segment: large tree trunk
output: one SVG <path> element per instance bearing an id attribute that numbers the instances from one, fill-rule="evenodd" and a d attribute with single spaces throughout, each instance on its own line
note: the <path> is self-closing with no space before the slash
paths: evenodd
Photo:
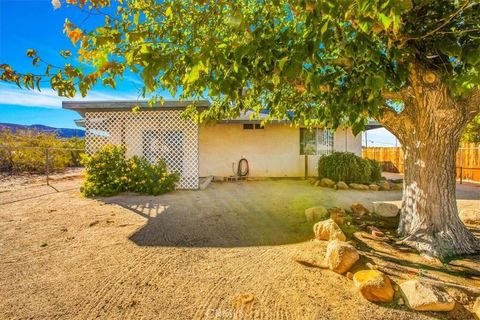
<path id="1" fill-rule="evenodd" d="M 403 198 L 398 231 L 403 238 L 404 243 L 417 249 L 423 253 L 443 259 L 457 255 L 472 254 L 480 250 L 480 242 L 465 226 L 459 218 L 456 201 L 456 155 L 463 129 L 471 117 L 463 105 L 450 96 L 446 87 L 438 81 L 435 74 L 424 74 L 420 76 L 414 70 L 411 78 L 412 90 L 406 94 L 404 111 L 400 114 L 385 121 L 387 129 L 393 132 L 401 142 L 405 157 L 405 169 Z"/>

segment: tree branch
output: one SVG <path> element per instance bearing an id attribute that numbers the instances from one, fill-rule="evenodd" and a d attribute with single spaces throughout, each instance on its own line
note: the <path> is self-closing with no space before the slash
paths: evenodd
<path id="1" fill-rule="evenodd" d="M 381 94 L 383 98 L 391 100 L 397 100 L 395 101 L 402 100 L 403 100 L 402 94 L 400 92 L 382 91 L 382 94 Z"/>

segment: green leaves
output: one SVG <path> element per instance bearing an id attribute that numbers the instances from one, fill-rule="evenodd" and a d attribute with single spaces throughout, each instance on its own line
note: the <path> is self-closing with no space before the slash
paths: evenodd
<path id="1" fill-rule="evenodd" d="M 198 119 L 233 116 L 248 109 L 257 110 L 268 109 L 273 117 L 287 118 L 295 124 L 338 126 L 347 118 L 357 132 L 362 129 L 365 118 L 377 116 L 384 101 L 382 91 L 396 92 L 409 85 L 409 68 L 412 63 L 437 70 L 455 95 L 463 95 L 480 85 L 480 51 L 479 12 L 474 5 L 462 8 L 463 2 L 394 0 L 296 1 L 279 0 L 267 2 L 241 0 L 232 2 L 184 0 L 180 1 L 121 1 L 110 17 L 91 31 L 81 30 L 68 20 L 65 25 L 65 32 L 72 42 L 81 44 L 77 52 L 81 61 L 96 68 L 90 74 L 84 75 L 76 68 L 67 64 L 53 72 L 48 64 L 44 76 L 60 95 L 73 96 L 78 89 L 84 96 L 97 82 L 114 88 L 116 77 L 121 77 L 126 69 L 139 74 L 143 82 L 142 93 L 155 96 L 167 89 L 173 96 L 181 92 L 180 98 L 196 98 L 208 96 L 212 101 L 213 106 L 206 115 L 197 115 Z M 32 80 L 5 66 L 0 79 L 32 88 Z M 31 49 L 26 52 L 36 66 L 43 62 L 35 50 Z M 73 56 L 67 49 L 59 53 L 66 58 Z"/>

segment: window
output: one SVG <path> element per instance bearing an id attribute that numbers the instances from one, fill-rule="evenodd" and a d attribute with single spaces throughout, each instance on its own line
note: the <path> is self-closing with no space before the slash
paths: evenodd
<path id="1" fill-rule="evenodd" d="M 264 129 L 264 126 L 260 126 L 262 125 L 258 123 L 253 124 L 251 123 L 247 123 L 243 124 L 243 129 L 246 130 L 255 130 Z"/>
<path id="2" fill-rule="evenodd" d="M 300 155 L 322 155 L 329 154 L 333 152 L 333 133 L 331 130 L 319 129 L 312 129 L 300 128 Z"/>

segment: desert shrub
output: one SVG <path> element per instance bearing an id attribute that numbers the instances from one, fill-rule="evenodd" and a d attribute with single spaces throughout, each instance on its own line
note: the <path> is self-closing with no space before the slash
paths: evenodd
<path id="1" fill-rule="evenodd" d="M 126 160 L 125 148 L 119 146 L 107 145 L 94 154 L 89 156 L 84 156 L 83 163 L 86 171 L 85 180 L 83 186 L 83 192 L 85 196 L 109 196 L 126 191 L 156 195 L 172 191 L 179 179 L 178 173 L 169 173 L 165 164 L 162 160 L 154 165 L 142 157 L 135 156 Z"/>
<path id="2" fill-rule="evenodd" d="M 84 157 L 82 163 L 85 168 L 85 179 L 83 185 L 83 192 L 85 196 L 110 196 L 126 190 L 128 179 L 125 175 L 126 171 L 125 148 L 111 145 L 107 145 L 94 154 Z"/>
<path id="3" fill-rule="evenodd" d="M 48 165 L 50 171 L 62 170 L 68 167 L 80 165 L 80 154 L 83 152 L 79 150 L 61 150 L 67 148 L 84 149 L 84 139 L 77 138 L 67 139 L 61 139 L 54 133 L 39 132 L 32 130 L 18 130 L 14 133 L 9 130 L 0 130 L 0 169 L 3 171 L 44 173 L 46 169 L 46 148 L 49 148 L 49 158 Z"/>
<path id="4" fill-rule="evenodd" d="M 381 176 L 381 170 L 379 164 L 371 160 L 363 159 L 352 153 L 346 152 L 336 152 L 332 154 L 320 157 L 318 164 L 318 174 L 319 178 L 328 178 L 337 182 L 339 181 L 343 181 L 347 183 L 362 183 L 367 184 L 379 180 Z"/>
<path id="5" fill-rule="evenodd" d="M 151 164 L 149 161 L 142 157 L 135 156 L 127 160 L 126 175 L 128 178 L 128 184 L 127 188 L 129 191 L 154 195 L 159 195 L 174 190 L 175 184 L 179 181 L 179 176 L 177 173 L 171 174 L 168 173 L 166 164 L 161 160 L 156 164 Z"/>

